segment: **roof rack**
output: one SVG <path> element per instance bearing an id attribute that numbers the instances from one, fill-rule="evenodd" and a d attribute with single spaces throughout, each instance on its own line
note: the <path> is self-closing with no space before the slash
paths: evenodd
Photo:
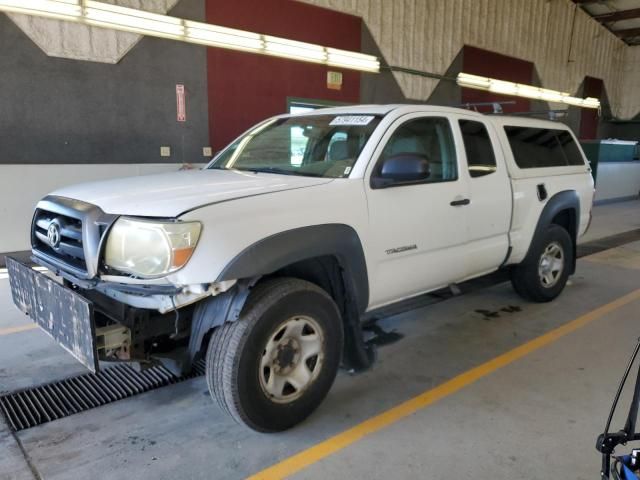
<path id="1" fill-rule="evenodd" d="M 536 111 L 532 111 L 520 112 L 509 113 L 509 115 L 514 116 L 546 116 L 548 120 L 556 121 L 566 117 L 568 113 L 568 110 L 540 110 Z M 494 111 L 493 114 L 497 114 Z"/>
<path id="2" fill-rule="evenodd" d="M 500 101 L 498 102 L 480 102 L 459 104 L 454 106 L 461 108 L 465 108 L 479 113 L 477 107 L 489 106 L 493 108 L 493 114 L 502 114 L 503 112 L 502 105 L 513 105 L 517 103 L 514 101 Z"/>
<path id="3" fill-rule="evenodd" d="M 479 102 L 454 105 L 459 108 L 464 108 L 478 112 L 478 107 L 492 107 L 493 111 L 485 114 L 490 115 L 500 115 L 505 114 L 501 105 L 513 105 L 517 103 L 514 101 L 500 101 L 498 102 Z M 514 112 L 507 113 L 508 115 L 515 116 L 545 116 L 550 120 L 555 121 L 566 117 L 569 111 L 565 110 L 538 110 L 536 111 Z"/>

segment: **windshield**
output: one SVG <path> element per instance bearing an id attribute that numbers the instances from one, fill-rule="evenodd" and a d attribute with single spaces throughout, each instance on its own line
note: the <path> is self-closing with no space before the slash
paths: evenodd
<path id="1" fill-rule="evenodd" d="M 379 123 L 381 118 L 371 115 L 311 115 L 276 119 L 272 119 L 258 126 L 229 146 L 212 161 L 207 168 L 212 169 L 230 169 L 257 172 L 332 178 L 347 177 L 364 146 Z"/>

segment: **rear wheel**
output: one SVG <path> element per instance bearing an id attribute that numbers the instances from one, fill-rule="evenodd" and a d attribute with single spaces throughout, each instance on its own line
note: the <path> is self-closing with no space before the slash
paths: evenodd
<path id="1" fill-rule="evenodd" d="M 573 247 L 570 235 L 565 229 L 558 225 L 552 224 L 546 230 L 532 246 L 532 250 L 527 261 L 513 268 L 511 275 L 511 280 L 515 290 L 525 299 L 537 302 L 547 302 L 556 298 L 563 290 L 568 279 L 570 262 L 573 258 Z"/>
<path id="2" fill-rule="evenodd" d="M 304 420 L 323 401 L 335 378 L 340 360 L 343 341 L 342 323 L 339 311 L 331 297 L 315 284 L 296 279 L 285 278 L 270 280 L 256 286 L 252 292 L 238 321 L 225 324 L 214 331 L 210 340 L 207 355 L 206 375 L 210 393 L 220 406 L 236 420 L 257 431 L 270 432 L 285 430 Z"/>

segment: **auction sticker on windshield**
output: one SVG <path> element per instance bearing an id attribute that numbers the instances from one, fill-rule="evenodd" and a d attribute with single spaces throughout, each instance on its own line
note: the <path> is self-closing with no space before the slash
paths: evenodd
<path id="1" fill-rule="evenodd" d="M 364 126 L 369 124 L 375 117 L 371 116 L 352 115 L 350 116 L 340 116 L 336 117 L 332 122 L 331 120 L 330 126 Z"/>

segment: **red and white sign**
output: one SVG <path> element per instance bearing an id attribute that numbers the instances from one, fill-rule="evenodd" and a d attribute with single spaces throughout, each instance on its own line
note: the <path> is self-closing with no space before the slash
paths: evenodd
<path id="1" fill-rule="evenodd" d="M 186 108 L 185 91 L 185 87 L 181 84 L 177 84 L 176 87 L 177 111 L 177 122 L 186 122 Z"/>

